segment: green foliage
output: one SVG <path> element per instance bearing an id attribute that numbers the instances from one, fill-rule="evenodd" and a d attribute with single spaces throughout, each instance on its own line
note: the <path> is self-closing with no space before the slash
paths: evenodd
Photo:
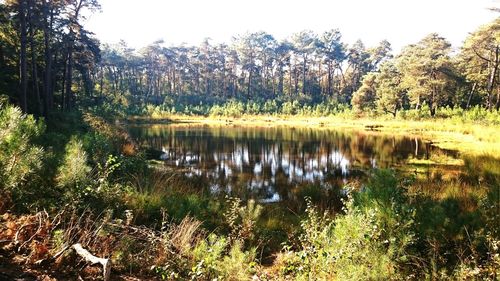
<path id="1" fill-rule="evenodd" d="M 277 262 L 282 270 L 282 274 L 301 280 L 329 280 L 333 279 L 344 280 L 366 280 L 393 279 L 404 275 L 399 268 L 408 262 L 408 249 L 414 240 L 413 227 L 413 210 L 408 204 L 402 190 L 393 174 L 388 171 L 377 171 L 362 191 L 356 194 L 355 199 L 349 199 L 345 201 L 344 214 L 333 218 L 326 213 L 321 216 L 309 200 L 306 211 L 307 217 L 301 224 L 303 231 L 301 238 L 301 251 L 293 252 L 288 248 L 282 253 Z"/>
<path id="2" fill-rule="evenodd" d="M 436 118 L 440 118 L 448 122 L 461 124 L 464 123 L 474 123 L 488 125 L 496 125 L 500 124 L 500 113 L 497 111 L 491 111 L 479 106 L 475 106 L 467 110 L 460 108 L 442 107 L 437 109 L 435 115 Z M 413 109 L 397 111 L 397 119 L 408 120 L 434 120 L 430 114 L 428 105 L 424 104 L 419 110 Z"/>
<path id="3" fill-rule="evenodd" d="M 241 199 L 237 198 L 229 198 L 228 203 L 228 209 L 225 214 L 225 218 L 231 232 L 231 238 L 237 240 L 253 240 L 254 238 L 255 225 L 260 216 L 262 212 L 262 206 L 256 204 L 255 200 L 251 199 L 248 201 L 246 206 L 241 206 Z"/>
<path id="4" fill-rule="evenodd" d="M 490 79 L 499 71 L 500 65 L 500 61 L 491 58 L 498 57 L 498 47 L 500 43 L 500 19 L 497 18 L 491 22 L 480 27 L 469 35 L 465 41 L 458 57 L 458 67 L 465 78 L 472 86 L 468 91 L 469 95 L 466 105 L 467 107 L 478 98 L 487 108 L 491 109 L 495 106 L 493 90 L 498 87 L 499 83 L 498 79 Z M 496 109 L 499 110 L 500 102 L 497 96 L 496 105 Z"/>
<path id="5" fill-rule="evenodd" d="M 227 239 L 223 237 L 219 237 L 214 234 L 209 235 L 207 240 L 202 240 L 193 250 L 193 257 L 197 264 L 192 268 L 191 274 L 197 279 L 199 278 L 204 279 L 212 279 L 209 277 L 220 277 L 218 268 L 219 263 L 224 251 L 228 244 Z"/>
<path id="6" fill-rule="evenodd" d="M 353 107 L 357 112 L 361 112 L 366 110 L 375 109 L 376 91 L 376 78 L 377 76 L 373 73 L 367 73 L 363 78 L 361 87 L 354 93 L 352 98 L 351 103 Z"/>
<path id="7" fill-rule="evenodd" d="M 86 133 L 81 136 L 81 142 L 84 150 L 87 154 L 90 162 L 94 164 L 101 163 L 106 160 L 109 155 L 116 153 L 117 149 L 108 136 L 105 135 L 101 132 L 93 130 L 93 131 Z"/>
<path id="8" fill-rule="evenodd" d="M 331 101 L 327 101 L 316 104 L 309 104 L 296 101 L 280 102 L 276 100 L 268 100 L 263 103 L 257 102 L 251 102 L 247 103 L 232 101 L 223 104 L 207 105 L 195 115 L 210 115 L 214 117 L 241 117 L 245 115 L 269 115 L 330 117 L 344 119 L 353 119 L 364 117 L 387 119 L 389 114 L 397 119 L 414 121 L 444 119 L 448 122 L 457 124 L 466 123 L 474 123 L 488 125 L 500 125 L 500 112 L 492 111 L 480 106 L 474 106 L 467 110 L 460 107 L 441 106 L 436 108 L 433 117 L 429 106 L 426 102 L 417 109 L 408 109 L 408 99 L 405 92 L 396 81 L 401 79 L 390 75 L 399 75 L 384 72 L 397 70 L 386 70 L 386 64 L 381 64 L 382 73 L 377 73 L 375 79 L 377 87 L 371 90 L 376 92 L 377 96 L 369 95 L 368 99 L 361 99 L 361 95 L 355 95 L 353 109 L 348 106 Z M 146 116 L 157 118 L 169 118 L 171 114 L 185 114 L 192 115 L 195 110 L 193 106 L 187 105 L 181 111 L 163 111 L 158 107 L 153 107 L 157 113 Z"/>
<path id="9" fill-rule="evenodd" d="M 282 106 L 281 113 L 287 115 L 293 115 L 297 114 L 301 107 L 300 103 L 298 101 L 294 101 L 292 102 L 286 102 L 282 104 Z"/>
<path id="10" fill-rule="evenodd" d="M 288 249 L 278 259 L 283 274 L 298 280 L 329 280 L 336 279 L 341 280 L 386 279 L 394 275 L 395 264 L 390 254 L 383 243 L 381 230 L 377 226 L 377 222 L 374 214 L 362 212 L 354 208 L 352 202 L 347 204 L 346 214 L 333 220 L 323 216 L 319 216 L 313 208 L 307 207 L 308 218 L 301 224 L 305 233 L 302 237 L 302 249 L 297 252 L 292 252 Z"/>
<path id="11" fill-rule="evenodd" d="M 377 85 L 376 92 L 377 90 L 377 109 L 383 112 L 390 113 L 395 117 L 398 111 L 403 109 L 406 104 L 407 100 L 405 90 L 400 86 L 401 80 L 401 74 L 395 64 L 393 60 L 385 62 L 381 64 L 380 69 L 380 73 L 378 74 L 376 79 Z"/>
<path id="12" fill-rule="evenodd" d="M 89 178 L 91 167 L 87 165 L 88 159 L 87 154 L 83 148 L 82 142 L 75 137 L 73 137 L 66 146 L 63 162 L 59 168 L 56 179 L 59 186 L 69 189 L 81 188 L 89 184 Z"/>
<path id="13" fill-rule="evenodd" d="M 433 117 L 438 107 L 443 105 L 448 101 L 451 94 L 454 90 L 454 69 L 450 57 L 450 49 L 451 45 L 442 37 L 434 33 L 425 37 L 415 45 L 411 45 L 406 47 L 397 58 L 396 64 L 402 76 L 401 81 L 402 86 L 406 89 L 412 105 L 418 109 L 425 102 L 429 107 L 430 113 Z"/>
<path id="14" fill-rule="evenodd" d="M 262 113 L 267 114 L 273 114 L 277 112 L 278 112 L 278 105 L 276 101 L 277 100 L 266 100 L 262 107 Z"/>
<path id="15" fill-rule="evenodd" d="M 496 19 L 471 33 L 457 57 L 452 59 L 449 42 L 435 33 L 407 47 L 393 60 L 387 40 L 370 49 L 360 41 L 349 46 L 342 42 L 339 30 L 331 30 L 320 36 L 309 30 L 293 34 L 290 42 L 277 40 L 265 32 L 248 33 L 236 39 L 233 45 L 211 45 L 207 39 L 201 46 L 164 46 L 159 41 L 136 53 L 123 43 L 100 50 L 98 42 L 82 29 L 74 36 L 83 14 L 76 10 L 99 7 L 96 1 L 84 0 L 78 8 L 75 1 L 5 1 L 0 4 L 0 95 L 7 94 L 8 98 L 0 97 L 0 194 L 12 196 L 15 207 L 22 206 L 28 211 L 42 207 L 50 212 L 69 201 L 79 210 L 86 208 L 99 211 L 109 208 L 119 212 L 126 206 L 133 210 L 135 221 L 144 226 L 157 226 L 166 211 L 174 226 L 153 233 L 162 233 L 162 246 L 155 242 L 142 249 L 140 240 L 124 236 L 112 256 L 122 268 L 137 270 L 142 264 L 135 256 L 154 248 L 165 252 L 167 261 L 158 258 L 155 271 L 162 279 L 225 279 L 248 280 L 257 271 L 254 246 L 265 242 L 258 221 L 263 209 L 251 199 L 244 204 L 238 198 L 226 202 L 201 190 L 200 178 L 174 182 L 169 174 L 153 180 L 154 173 L 126 133 L 112 122 L 130 115 L 145 115 L 162 120 L 176 114 L 239 118 L 247 115 L 330 116 L 342 119 L 356 118 L 367 111 L 369 117 L 386 118 L 388 114 L 403 120 L 443 120 L 458 127 L 466 123 L 500 126 L 498 85 L 499 57 L 500 21 Z M 443 189 L 439 198 L 409 192 L 407 183 L 388 171 L 376 171 L 364 186 L 345 202 L 342 214 L 321 213 L 309 201 L 299 238 L 293 231 L 280 233 L 291 241 L 275 262 L 281 277 L 302 280 L 325 279 L 345 280 L 418 278 L 495 279 L 500 275 L 499 241 L 500 199 L 498 162 L 487 158 L 465 159 L 465 173 L 446 185 L 427 183 L 431 188 Z M 321 198 L 322 185 L 296 191 L 295 196 L 312 195 Z M 64 234 L 55 229 L 51 241 L 57 248 L 64 244 Z M 23 103 L 23 95 L 30 98 L 23 110 L 7 105 L 7 100 Z M 46 117 L 50 131 L 44 134 L 46 122 L 26 113 Z M 434 173 L 437 182 L 444 182 L 442 174 Z M 28 48 L 32 58 L 21 55 Z M 44 36 L 50 39 L 45 47 Z"/>
<path id="16" fill-rule="evenodd" d="M 37 122 L 32 115 L 23 114 L 19 108 L 7 105 L 0 104 L 0 189 L 17 189 L 22 187 L 30 180 L 41 167 L 43 155 L 43 148 L 33 145 L 33 140 L 42 134 L 45 128 L 43 121 Z"/>
<path id="17" fill-rule="evenodd" d="M 371 177 L 364 190 L 355 196 L 355 204 L 366 213 L 372 213 L 375 217 L 377 224 L 377 228 L 381 229 L 381 236 L 388 248 L 388 252 L 394 261 L 400 261 L 407 258 L 405 251 L 412 242 L 414 238 L 415 215 L 416 211 L 406 194 L 406 189 L 411 180 L 401 183 L 399 183 L 393 171 L 387 170 L 376 170 Z"/>
<path id="18" fill-rule="evenodd" d="M 490 157 L 465 159 L 465 174 L 460 176 L 460 183 L 471 184 L 479 189 L 469 199 L 472 210 L 465 209 L 454 193 L 441 201 L 408 191 L 414 183 L 412 178 L 403 179 L 395 176 L 394 172 L 385 170 L 375 171 L 363 186 L 344 202 L 343 212 L 338 214 L 322 213 L 307 200 L 306 216 L 300 224 L 302 234 L 298 237 L 290 224 L 281 235 L 290 242 L 278 256 L 271 269 L 276 271 L 274 278 L 301 280 L 343 280 L 421 278 L 427 277 L 492 279 L 499 272 L 498 245 L 498 202 L 500 172 L 496 161 Z M 108 208 L 118 211 L 129 208 L 136 215 L 127 219 L 127 225 L 133 222 L 147 226 L 159 225 L 165 211 L 172 226 L 162 229 L 162 246 L 153 243 L 144 247 L 143 241 L 127 236 L 121 238 L 111 256 L 119 270 L 141 271 L 145 249 L 155 248 L 164 256 L 148 260 L 149 264 L 155 264 L 153 271 L 159 278 L 171 280 L 193 279 L 248 280 L 255 274 L 263 279 L 267 278 L 265 270 L 257 265 L 256 246 L 266 255 L 266 235 L 277 235 L 262 229 L 259 221 L 263 208 L 251 199 L 245 203 L 234 197 L 227 202 L 202 191 L 199 178 L 186 179 L 181 175 L 157 171 L 145 165 L 141 156 L 114 156 L 124 138 L 123 133 L 101 117 L 85 117 L 90 126 L 78 126 L 73 137 L 67 135 L 71 130 L 62 125 L 43 138 L 58 136 L 56 143 L 63 143 L 68 139 L 64 152 L 53 151 L 50 158 L 60 160 L 54 173 L 47 173 L 47 177 L 55 178 L 57 186 L 43 185 L 45 192 L 60 195 L 58 203 L 72 200 L 77 208 L 87 207 L 99 211 Z M 0 151 L 2 160 L 19 154 L 18 150 L 28 151 L 44 126 L 32 118 L 13 110 L 1 112 L 1 146 L 8 148 Z M 468 111 L 462 109 L 442 107 L 436 110 L 436 117 L 450 119 L 454 122 L 498 122 L 498 114 L 477 106 Z M 333 102 L 326 102 L 315 106 L 295 105 L 295 114 L 305 115 L 332 114 L 349 117 L 354 111 Z M 248 113 L 264 112 L 266 106 L 279 109 L 278 102 L 268 102 L 261 104 L 239 104 L 231 103 L 231 107 L 241 107 Z M 432 118 L 427 107 L 426 111 L 404 110 L 398 111 L 398 118 L 412 118 L 422 120 Z M 20 185 L 8 187 L 17 189 L 41 173 L 36 168 L 54 164 L 39 161 L 28 174 L 22 174 Z M 321 198 L 321 185 L 295 192 L 298 197 L 310 195 Z M 51 241 L 60 247 L 64 242 L 60 232 L 54 230 Z M 457 184 L 453 190 L 461 191 L 464 186 Z M 271 213 L 276 221 L 281 216 Z M 69 118 L 79 118 L 73 112 Z M 68 127 L 76 123 L 70 119 Z"/>
<path id="19" fill-rule="evenodd" d="M 214 105 L 210 110 L 210 115 L 213 116 L 238 117 L 245 113 L 245 106 L 242 102 L 234 101 L 236 100 L 231 100 L 226 103 L 222 106 Z M 252 108 L 252 104 L 248 104 L 246 108 Z"/>
<path id="20" fill-rule="evenodd" d="M 105 163 L 104 164 L 98 163 L 97 166 L 97 191 L 105 190 L 110 188 L 112 185 L 110 176 L 120 167 L 122 163 L 118 161 L 118 157 L 112 155 L 108 155 L 108 157 Z"/>
<path id="21" fill-rule="evenodd" d="M 213 279 L 230 280 L 248 280 L 254 271 L 255 263 L 255 250 L 243 251 L 241 241 L 237 240 L 230 245 L 226 238 L 211 234 L 206 240 L 202 240 L 193 250 L 193 256 L 195 264 L 192 268 L 190 275 L 192 279 L 213 280 Z"/>
<path id="22" fill-rule="evenodd" d="M 163 245 L 165 254 L 173 256 L 164 256 L 165 264 L 154 266 L 154 272 L 160 277 L 165 280 L 216 280 L 248 280 L 255 271 L 255 250 L 253 249 L 247 251 L 243 250 L 243 243 L 239 240 L 232 241 L 224 236 L 219 236 L 213 233 L 206 235 L 198 229 L 200 224 L 194 220 L 186 218 L 178 225 L 172 225 L 164 231 Z"/>

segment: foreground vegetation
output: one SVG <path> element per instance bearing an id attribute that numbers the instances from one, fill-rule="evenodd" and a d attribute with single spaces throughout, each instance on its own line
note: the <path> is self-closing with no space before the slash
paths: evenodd
<path id="1" fill-rule="evenodd" d="M 256 277 L 261 280 L 358 279 L 497 279 L 500 273 L 499 190 L 500 174 L 498 159 L 486 156 L 466 158 L 464 168 L 458 178 L 446 178 L 437 175 L 430 179 L 421 179 L 387 170 L 373 171 L 368 181 L 346 186 L 342 210 L 337 212 L 315 205 L 314 196 L 306 200 L 295 227 L 288 228 L 280 248 L 270 247 L 268 240 L 274 236 L 258 219 L 269 210 L 251 200 L 243 203 L 240 199 L 212 196 L 200 183 L 169 170 L 148 164 L 142 151 L 119 126 L 90 112 L 59 115 L 46 122 L 39 121 L 4 103 L 0 112 L 0 140 L 1 214 L 0 257 L 9 267 L 0 271 L 7 278 L 21 274 L 46 275 L 58 278 L 73 278 L 77 275 L 91 277 L 100 275 L 98 267 L 86 267 L 83 271 L 75 269 L 75 254 L 69 250 L 58 256 L 58 252 L 77 242 L 96 255 L 110 258 L 113 263 L 113 276 L 131 276 L 172 280 L 185 279 L 209 280 L 216 278 L 227 280 L 245 280 Z"/>
<path id="2" fill-rule="evenodd" d="M 102 46 L 82 24 L 84 15 L 101 8 L 97 0 L 39 1 L 0 1 L 0 225 L 0 279 L 26 278 L 98 279 L 102 269 L 87 264 L 75 252 L 75 244 L 112 263 L 112 278 L 130 278 L 176 280 L 280 280 L 441 279 L 498 280 L 500 273 L 500 168 L 498 135 L 500 123 L 499 57 L 500 23 L 497 19 L 474 30 L 457 53 L 452 53 L 449 42 L 437 34 L 430 34 L 393 56 L 387 40 L 369 49 L 360 41 L 348 46 L 337 29 L 320 34 L 303 30 L 280 42 L 264 31 L 238 36 L 231 45 L 213 45 L 207 40 L 199 46 L 168 46 L 158 41 L 136 52 L 122 43 L 117 46 Z M 338 209 L 322 203 L 325 188 L 316 186 L 299 186 L 300 201 L 284 223 L 270 204 L 211 194 L 201 177 L 192 177 L 147 160 L 150 152 L 136 143 L 118 123 L 126 119 L 138 121 L 182 118 L 222 122 L 300 124 L 306 126 L 356 128 L 422 135 L 444 147 L 464 151 L 457 170 L 450 176 L 437 169 L 424 178 L 418 176 L 420 162 L 439 164 L 441 159 L 413 160 L 414 170 L 375 170 L 339 190 Z"/>

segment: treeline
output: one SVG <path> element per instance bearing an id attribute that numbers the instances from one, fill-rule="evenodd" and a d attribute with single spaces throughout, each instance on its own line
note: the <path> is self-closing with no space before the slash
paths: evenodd
<path id="1" fill-rule="evenodd" d="M 288 102 L 298 102 L 301 106 L 323 104 L 348 105 L 359 111 L 374 109 L 395 115 L 398 110 L 428 108 L 433 117 L 438 107 L 460 107 L 466 109 L 479 104 L 491 110 L 500 107 L 499 77 L 500 19 L 481 27 L 469 36 L 458 54 L 453 54 L 451 46 L 444 38 L 436 34 L 430 34 L 415 44 L 407 46 L 396 56 L 392 56 L 390 42 L 382 41 L 378 46 L 367 48 L 360 40 L 351 46 L 343 42 L 340 30 L 331 30 L 319 35 L 311 31 L 302 31 L 283 41 L 278 41 L 271 35 L 264 32 L 250 33 L 235 37 L 231 45 L 222 44 L 214 45 L 207 39 L 198 47 L 183 45 L 166 48 L 161 40 L 136 52 L 123 42 L 115 46 L 106 46 L 103 50 L 99 74 L 101 78 L 97 86 L 103 93 L 129 97 L 131 101 L 141 104 L 147 103 L 174 107 L 222 104 L 229 100 L 264 105 L 270 101 L 277 101 L 280 106 Z"/>
<path id="2" fill-rule="evenodd" d="M 132 110 L 143 108 L 148 104 L 161 105 L 165 107 L 194 106 L 211 106 L 234 100 L 245 103 L 254 102 L 262 105 L 271 100 L 281 104 L 294 101 L 302 105 L 332 104 L 351 106 L 357 111 L 374 110 L 395 115 L 399 110 L 428 108 L 432 117 L 439 107 L 459 107 L 464 109 L 478 105 L 491 110 L 500 108 L 499 68 L 500 62 L 500 18 L 488 23 L 470 34 L 458 52 L 453 52 L 449 42 L 437 34 L 431 34 L 414 44 L 407 46 L 397 55 L 392 55 L 390 42 L 384 41 L 374 47 L 366 47 L 360 40 L 350 46 L 343 41 L 340 31 L 335 29 L 319 34 L 309 31 L 301 31 L 280 42 L 266 32 L 249 33 L 235 37 L 231 44 L 212 44 L 208 38 L 199 46 L 166 46 L 163 41 L 157 41 L 137 51 L 128 47 L 124 41 L 114 46 L 101 45 L 81 24 L 83 11 L 100 9 L 96 0 L 44 1 L 29 0 L 25 1 L 7 1 L 0 5 L 2 27 L 0 31 L 0 65 L 3 79 L 0 92 L 8 95 L 26 111 L 45 115 L 53 109 L 70 109 L 78 105 L 110 103 Z"/>

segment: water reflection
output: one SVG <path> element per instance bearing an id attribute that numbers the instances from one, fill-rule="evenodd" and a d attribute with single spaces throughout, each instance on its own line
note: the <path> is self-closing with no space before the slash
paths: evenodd
<path id="1" fill-rule="evenodd" d="M 310 129 L 298 129 L 279 127 L 267 128 L 220 126 L 153 125 L 132 127 L 128 129 L 138 142 L 162 152 L 159 156 L 168 166 L 184 170 L 187 176 L 206 179 L 208 187 L 212 193 L 228 193 L 245 198 L 255 198 L 263 202 L 274 202 L 292 199 L 296 196 L 295 187 L 308 184 L 317 184 L 323 189 L 339 189 L 347 180 L 361 176 L 363 172 L 376 167 L 384 168 L 404 165 L 408 158 L 428 158 L 434 148 L 418 139 L 413 138 L 389 136 L 379 136 L 368 133 Z"/>

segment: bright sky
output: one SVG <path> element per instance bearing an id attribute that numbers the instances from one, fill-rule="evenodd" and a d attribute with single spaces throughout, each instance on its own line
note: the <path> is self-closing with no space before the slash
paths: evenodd
<path id="1" fill-rule="evenodd" d="M 86 25 L 103 43 L 116 43 L 122 38 L 132 47 L 139 48 L 159 39 L 164 39 L 167 45 L 175 45 L 185 42 L 190 45 L 197 45 L 205 38 L 210 37 L 214 43 L 230 42 L 232 36 L 250 31 L 265 31 L 282 40 L 293 33 L 306 29 L 313 30 L 319 34 L 333 28 L 340 28 L 344 42 L 351 43 L 360 38 L 368 46 L 372 46 L 384 39 L 389 40 L 395 51 L 408 44 L 415 43 L 431 32 L 437 32 L 449 40 L 455 47 L 459 47 L 469 32 L 473 31 L 479 26 L 493 20 L 500 15 L 486 9 L 493 7 L 500 8 L 500 0 L 275 0 L 100 0 L 102 12 L 90 16 Z"/>

